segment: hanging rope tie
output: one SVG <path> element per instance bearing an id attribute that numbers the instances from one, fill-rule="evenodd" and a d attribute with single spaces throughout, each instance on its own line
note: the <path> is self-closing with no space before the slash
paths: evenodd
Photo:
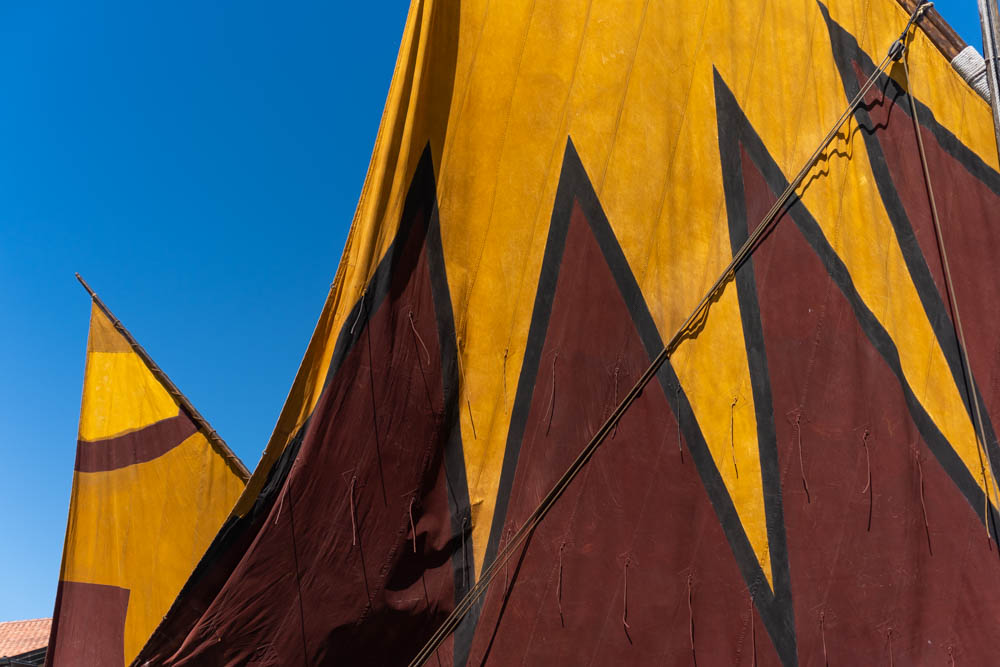
<path id="1" fill-rule="evenodd" d="M 869 506 L 867 526 L 867 532 L 871 531 L 873 508 L 873 499 L 872 474 L 870 460 L 870 453 L 868 444 L 868 440 L 870 433 L 870 429 L 866 427 L 863 436 L 862 443 L 865 451 L 867 472 L 867 481 L 866 485 L 862 491 L 863 495 L 867 491 L 869 498 Z"/>
<path id="2" fill-rule="evenodd" d="M 624 577 L 623 592 L 623 612 L 622 619 L 623 627 L 626 633 L 631 628 L 627 620 L 628 616 L 628 570 L 631 560 L 631 556 L 626 556 L 624 563 L 623 573 Z"/>
<path id="3" fill-rule="evenodd" d="M 428 349 L 416 328 L 412 310 L 410 310 L 408 314 L 409 323 L 412 331 L 421 348 L 422 348 L 426 356 L 426 363 L 429 368 L 431 362 L 431 356 Z"/>
<path id="4" fill-rule="evenodd" d="M 931 542 L 931 535 L 929 525 L 928 514 L 925 500 L 924 487 L 924 481 L 921 458 L 918 451 L 914 450 L 914 457 L 917 465 L 919 485 L 919 494 L 923 516 L 923 520 L 927 542 L 929 553 L 932 557 L 933 554 Z"/>
<path id="5" fill-rule="evenodd" d="M 951 667 L 955 667 L 956 663 L 954 655 L 953 647 L 949 645 L 947 648 L 947 652 L 949 659 L 949 664 Z"/>
<path id="6" fill-rule="evenodd" d="M 682 442 L 681 417 L 680 406 L 680 385 L 678 381 L 678 385 L 675 389 L 675 403 L 676 407 L 675 411 L 677 430 L 677 444 L 680 458 L 682 465 L 684 462 L 684 458 Z"/>
<path id="7" fill-rule="evenodd" d="M 414 519 L 413 516 L 413 507 L 416 499 L 414 495 L 410 499 L 408 508 L 409 518 L 412 536 L 412 545 L 413 553 L 417 553 L 417 539 Z"/>
<path id="8" fill-rule="evenodd" d="M 824 667 L 829 667 L 829 664 L 827 652 L 827 647 L 825 633 L 825 611 L 820 611 L 819 616 L 819 623 L 821 634 L 823 654 Z"/>
<path id="9" fill-rule="evenodd" d="M 562 605 L 562 593 L 563 571 L 563 552 L 567 543 L 563 541 L 560 546 L 558 552 L 558 564 L 557 587 L 557 603 L 561 626 L 565 627 L 563 610 Z"/>
<path id="10" fill-rule="evenodd" d="M 894 661 L 892 641 L 893 635 L 893 630 L 891 627 L 887 629 L 887 636 L 889 659 L 889 663 L 890 667 L 894 667 Z"/>
<path id="11" fill-rule="evenodd" d="M 349 504 L 352 526 L 352 546 L 357 546 L 357 530 L 356 515 L 354 495 L 355 487 L 357 480 L 357 475 L 351 477 L 351 480 L 348 493 L 349 497 Z"/>
<path id="12" fill-rule="evenodd" d="M 791 414 L 793 417 L 792 423 L 796 431 L 798 456 L 800 467 L 801 482 L 806 496 L 807 504 L 811 504 L 811 498 L 804 469 L 804 465 L 802 448 L 801 429 L 801 408 L 796 408 Z"/>
<path id="13" fill-rule="evenodd" d="M 871 74 L 790 182 L 698 303 L 640 376 L 615 410 L 597 430 L 563 474 L 543 497 L 505 547 L 481 573 L 478 579 L 411 660 L 410 667 L 418 667 L 424 664 L 475 605 L 504 564 L 531 533 L 582 470 L 617 422 L 683 341 L 697 333 L 711 306 L 747 259 L 755 251 L 764 235 L 772 228 L 787 205 L 826 148 L 890 64 L 891 50 Z M 925 4 L 921 3 L 911 16 L 898 41 L 903 39 Z"/>
<path id="14" fill-rule="evenodd" d="M 507 373 L 506 371 L 509 349 L 505 347 L 503 355 L 502 374 L 503 396 L 505 414 L 507 411 L 508 403 L 507 380 Z"/>
<path id="15" fill-rule="evenodd" d="M 983 419 L 978 398 L 978 391 L 973 375 L 963 328 L 945 246 L 942 228 L 937 208 L 919 122 L 918 113 L 913 94 L 908 66 L 908 54 L 901 48 L 896 59 L 902 61 L 907 87 L 907 93 L 926 189 L 940 257 L 952 314 L 953 327 L 960 349 L 964 375 L 967 385 L 968 399 L 972 405 L 975 422 L 975 433 L 977 440 L 977 453 L 979 460 L 984 488 L 984 521 L 988 541 L 990 537 L 990 519 L 989 512 L 991 489 L 984 461 L 989 460 Z M 996 494 L 996 480 L 992 479 L 994 491 Z M 989 476 L 993 478 L 992 465 Z"/>
<path id="16" fill-rule="evenodd" d="M 548 417 L 545 435 L 548 435 L 550 430 L 554 414 L 555 384 L 555 368 L 558 357 L 558 350 L 554 354 L 551 367 L 551 379 L 549 405 L 547 411 Z"/>
<path id="17" fill-rule="evenodd" d="M 461 530 L 462 554 L 463 584 L 463 586 L 468 586 L 468 569 L 466 543 L 466 527 L 469 519 L 467 515 L 463 515 Z"/>
<path id="18" fill-rule="evenodd" d="M 687 600 L 689 615 L 689 639 L 693 665 L 696 667 L 697 665 L 694 634 L 695 629 L 693 613 L 693 587 L 692 582 L 693 578 L 693 574 L 689 573 L 687 579 Z"/>
<path id="19" fill-rule="evenodd" d="M 618 400 L 619 375 L 620 371 L 620 358 L 615 366 L 613 374 L 614 383 L 613 396 L 613 406 L 618 406 Z M 617 421 L 612 431 L 611 438 L 613 440 L 618 432 L 620 421 Z"/>
<path id="20" fill-rule="evenodd" d="M 458 338 L 458 345 L 459 349 L 456 355 L 462 388 L 463 392 L 465 395 L 469 417 L 470 425 L 473 432 L 474 440 L 478 439 L 470 400 L 468 394 L 468 386 L 466 382 L 463 368 L 461 351 L 462 339 Z"/>
<path id="21" fill-rule="evenodd" d="M 734 422 L 735 410 L 738 400 L 738 395 L 733 398 L 731 405 L 731 427 L 730 431 L 731 439 L 731 444 L 733 463 L 735 475 L 738 480 L 739 476 L 735 449 L 734 432 Z"/>
<path id="22" fill-rule="evenodd" d="M 350 329 L 350 333 L 353 335 L 356 327 L 361 318 L 362 313 L 366 310 L 364 306 L 364 300 L 366 297 L 366 289 L 362 291 L 360 301 L 358 309 L 358 313 Z"/>
<path id="23" fill-rule="evenodd" d="M 754 608 L 754 598 L 751 592 L 749 599 L 749 620 L 751 631 L 752 660 L 751 667 L 756 667 L 756 646 L 755 631 Z"/>

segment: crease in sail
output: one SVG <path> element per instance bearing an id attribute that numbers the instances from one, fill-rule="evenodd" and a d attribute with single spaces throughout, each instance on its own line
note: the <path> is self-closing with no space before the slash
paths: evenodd
<path id="1" fill-rule="evenodd" d="M 391 665 L 409 658 L 474 581 L 468 502 L 457 401 L 459 378 L 454 327 L 439 234 L 432 149 L 427 145 L 413 175 L 396 236 L 341 331 L 322 394 L 303 431 L 272 468 L 270 504 L 236 523 L 233 531 L 246 547 L 220 576 L 220 561 L 205 559 L 188 584 L 188 596 L 209 601 L 193 621 L 176 609 L 160 627 L 138 660 L 158 663 L 193 659 L 206 662 L 251 661 L 263 645 L 280 662 L 320 663 L 333 659 Z M 267 596 L 258 596 L 254 572 L 273 572 Z M 386 627 L 392 627 L 396 642 L 385 641 Z M 193 623 L 181 632 L 173 629 L 183 621 Z M 282 620 L 265 624 L 261 618 Z"/>

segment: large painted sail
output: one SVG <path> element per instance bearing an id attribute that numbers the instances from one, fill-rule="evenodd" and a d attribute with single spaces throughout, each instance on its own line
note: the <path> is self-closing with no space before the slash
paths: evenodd
<path id="1" fill-rule="evenodd" d="M 46 665 L 111 667 L 130 663 L 162 618 L 242 491 L 247 477 L 245 469 L 198 414 L 192 412 L 168 382 L 95 299 L 92 307 L 77 450 L 65 544 Z"/>
<path id="2" fill-rule="evenodd" d="M 413 0 L 365 186 L 338 273 L 277 428 L 243 497 L 136 664 L 408 664 L 516 534 L 707 291 L 869 77 L 911 17 L 893 0 L 836 3 L 776 1 L 681 3 L 577 1 L 506 2 Z M 991 335 L 1000 325 L 1000 287 L 992 267 L 1000 248 L 1000 179 L 989 108 L 930 39 L 927 11 L 906 38 L 905 64 L 892 64 L 819 158 L 770 232 L 518 550 L 438 648 L 430 664 L 825 664 L 989 662 L 1000 637 L 1000 571 L 996 535 L 1000 353 Z M 921 135 L 945 233 L 937 240 L 915 132 Z M 941 248 L 950 251 L 955 300 L 949 294 Z M 966 336 L 955 333 L 958 304 Z"/>

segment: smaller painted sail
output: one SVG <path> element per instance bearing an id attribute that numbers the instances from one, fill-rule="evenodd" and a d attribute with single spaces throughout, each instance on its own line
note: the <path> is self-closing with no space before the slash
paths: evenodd
<path id="1" fill-rule="evenodd" d="M 103 666 L 123 665 L 131 661 L 164 615 L 242 491 L 246 477 L 245 469 L 158 369 L 115 325 L 96 300 L 92 309 L 75 466 L 64 550 L 46 665 Z"/>

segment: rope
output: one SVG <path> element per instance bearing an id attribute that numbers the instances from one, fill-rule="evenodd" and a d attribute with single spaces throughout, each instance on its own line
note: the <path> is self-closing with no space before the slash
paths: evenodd
<path id="1" fill-rule="evenodd" d="M 862 443 L 865 451 L 867 472 L 867 482 L 865 487 L 861 493 L 868 493 L 869 499 L 869 506 L 867 526 L 867 532 L 871 531 L 873 508 L 873 499 L 872 476 L 870 461 L 870 450 L 867 442 L 870 434 L 870 429 L 866 428 L 863 437 Z"/>
<path id="2" fill-rule="evenodd" d="M 801 410 L 796 410 L 793 424 L 795 427 L 797 435 L 797 440 L 798 456 L 800 467 L 800 472 L 802 484 L 806 495 L 807 504 L 811 504 L 811 498 L 804 469 L 804 464 L 802 451 L 801 428 Z"/>
<path id="3" fill-rule="evenodd" d="M 680 400 L 680 387 L 678 382 L 678 385 L 675 389 L 675 406 L 676 404 L 675 412 L 677 431 L 677 445 L 680 457 L 681 463 L 684 464 L 684 459 L 682 442 L 681 423 Z"/>
<path id="4" fill-rule="evenodd" d="M 354 491 L 357 480 L 357 476 L 352 476 L 349 488 L 349 504 L 352 526 L 352 546 L 357 546 L 357 529 L 355 509 L 354 498 Z"/>
<path id="5" fill-rule="evenodd" d="M 928 546 L 929 554 L 933 555 L 927 509 L 924 492 L 924 480 L 922 468 L 922 464 L 919 453 L 915 451 L 914 454 L 918 471 L 919 483 L 919 496 L 922 510 L 924 527 Z"/>
<path id="6" fill-rule="evenodd" d="M 417 538 L 413 516 L 413 506 L 416 498 L 413 495 L 410 499 L 408 510 L 411 530 L 412 536 L 412 543 L 413 553 L 417 553 Z"/>
<path id="7" fill-rule="evenodd" d="M 555 368 L 558 357 L 558 351 L 555 351 L 553 358 L 551 372 L 551 379 L 549 403 L 547 411 L 548 417 L 545 434 L 548 435 L 550 430 L 554 413 L 555 385 Z"/>
<path id="8" fill-rule="evenodd" d="M 456 355 L 461 385 L 465 394 L 470 423 L 473 433 L 474 440 L 478 439 L 470 400 L 468 394 L 468 385 L 465 379 L 464 371 L 462 363 L 462 354 L 460 349 Z M 458 343 L 462 343 L 460 339 Z"/>
<path id="9" fill-rule="evenodd" d="M 428 368 L 431 363 L 431 357 L 428 349 L 422 338 L 416 328 L 413 316 L 413 311 L 411 310 L 408 315 L 410 326 L 413 333 L 420 345 L 426 355 Z"/>
<path id="10" fill-rule="evenodd" d="M 562 605 L 563 564 L 563 552 L 566 545 L 565 540 L 560 546 L 558 552 L 558 567 L 557 590 L 557 596 L 558 610 L 560 618 L 560 622 L 564 627 L 564 617 Z"/>
<path id="11" fill-rule="evenodd" d="M 504 410 L 506 414 L 508 403 L 507 380 L 507 370 L 506 370 L 508 358 L 509 348 L 505 346 L 503 357 L 503 364 L 502 366 L 503 374 L 502 378 L 503 382 Z"/>
<path id="12" fill-rule="evenodd" d="M 825 610 L 820 612 L 819 617 L 819 624 L 821 632 L 823 655 L 824 667 L 829 667 L 829 662 L 828 658 L 825 631 Z"/>
<path id="13" fill-rule="evenodd" d="M 697 305 L 657 355 L 619 405 L 605 421 L 563 474 L 491 563 L 482 570 L 480 577 L 409 663 L 410 667 L 420 667 L 430 658 L 485 592 L 494 578 L 514 552 L 521 546 L 584 467 L 624 413 L 685 339 L 696 334 L 711 304 L 734 277 L 736 271 L 756 248 L 760 240 L 772 226 L 778 216 L 824 150 L 891 62 L 891 57 L 916 19 L 930 3 L 923 2 L 914 11 L 904 30 L 877 67 L 804 164 Z"/>
<path id="14" fill-rule="evenodd" d="M 943 234 L 932 185 L 915 102 L 913 96 L 907 58 L 901 58 L 906 79 L 908 98 L 925 182 L 943 271 L 953 316 L 953 322 L 960 347 L 965 376 L 968 383 L 969 399 L 974 408 L 977 449 L 984 487 L 984 521 L 988 539 L 990 539 L 989 516 L 990 494 L 990 485 L 986 472 L 984 461 L 989 459 L 986 447 L 986 440 L 976 384 L 973 376 L 964 333 L 944 242 Z M 993 474 L 991 469 L 990 478 Z"/>
<path id="15" fill-rule="evenodd" d="M 623 606 L 622 621 L 624 630 L 627 632 L 631 627 L 627 620 L 628 614 L 628 569 L 631 558 L 627 556 L 624 562 L 623 575 L 624 579 L 623 588 Z"/>
<path id="16" fill-rule="evenodd" d="M 737 464 L 737 459 L 735 450 L 734 433 L 734 424 L 735 410 L 738 400 L 738 396 L 733 399 L 731 406 L 731 422 L 730 426 L 731 446 L 733 462 L 735 476 L 738 480 L 739 474 Z"/>
<path id="17" fill-rule="evenodd" d="M 689 615 L 689 639 L 693 665 L 697 665 L 694 635 L 693 601 L 692 580 L 693 574 L 689 574 L 687 578 L 687 599 Z"/>

